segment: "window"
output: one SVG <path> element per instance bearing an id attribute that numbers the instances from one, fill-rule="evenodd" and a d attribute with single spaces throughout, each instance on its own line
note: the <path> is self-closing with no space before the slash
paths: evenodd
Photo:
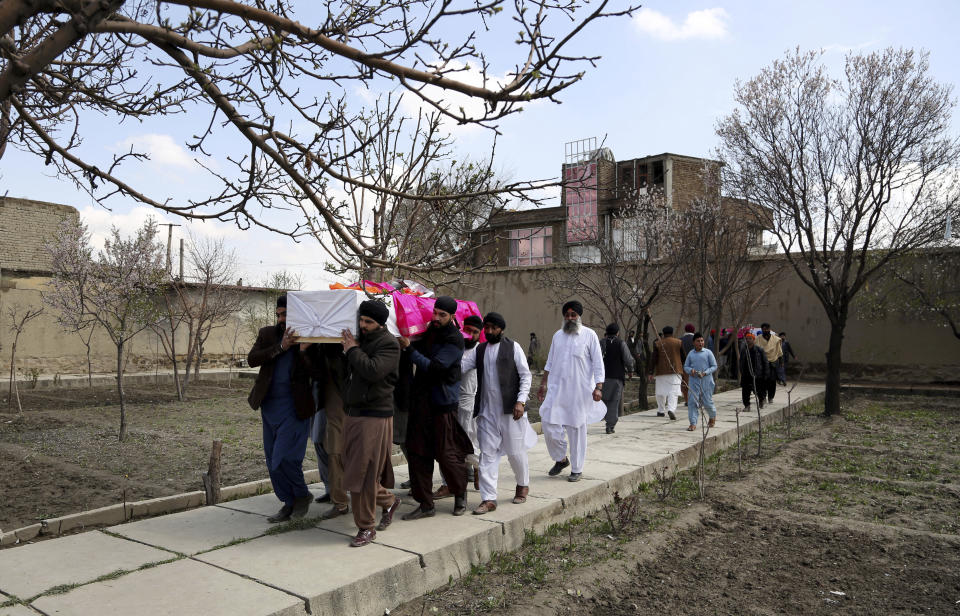
<path id="1" fill-rule="evenodd" d="M 508 265 L 513 266 L 521 266 L 540 265 L 552 263 L 552 227 L 516 229 L 509 231 L 509 258 Z"/>
<path id="2" fill-rule="evenodd" d="M 661 159 L 660 161 L 654 161 L 651 166 L 652 166 L 653 184 L 656 185 L 660 185 L 664 183 L 664 163 Z"/>

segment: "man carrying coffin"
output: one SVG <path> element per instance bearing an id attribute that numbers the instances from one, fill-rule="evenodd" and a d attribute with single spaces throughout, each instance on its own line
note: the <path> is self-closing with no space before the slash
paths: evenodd
<path id="1" fill-rule="evenodd" d="M 507 323 L 499 313 L 489 312 L 483 320 L 486 341 L 478 345 L 475 353 L 465 354 L 463 361 L 463 372 L 476 368 L 477 380 L 477 394 L 474 404 L 480 450 L 480 488 L 482 503 L 472 512 L 478 516 L 496 509 L 499 464 L 502 456 L 506 455 L 516 478 L 516 490 L 513 502 L 517 504 L 525 503 L 529 490 L 529 468 L 527 451 L 535 445 L 537 436 L 530 425 L 524 408 L 531 385 L 531 375 L 521 344 L 502 335 Z"/>
<path id="2" fill-rule="evenodd" d="M 302 467 L 311 418 L 317 409 L 310 379 L 325 383 L 326 377 L 322 360 L 316 352 L 316 345 L 295 343 L 297 335 L 291 328 L 286 327 L 287 297 L 282 294 L 276 301 L 277 324 L 260 329 L 256 341 L 247 358 L 249 366 L 261 368 L 248 399 L 251 408 L 261 410 L 264 452 L 269 475 L 274 492 L 283 505 L 268 521 L 273 523 L 304 517 L 313 498 L 305 482 Z"/>
<path id="3" fill-rule="evenodd" d="M 377 300 L 366 300 L 360 304 L 358 311 L 359 336 L 356 340 L 348 329 L 342 332 L 342 343 L 348 367 L 343 434 L 344 460 L 345 464 L 344 487 L 350 494 L 354 518 L 358 533 L 350 543 L 351 547 L 363 547 L 376 538 L 376 530 L 385 530 L 390 524 L 402 500 L 386 489 L 393 487 L 394 480 L 391 461 L 394 403 L 394 387 L 397 381 L 400 352 L 398 343 L 385 326 L 389 313 L 387 306 Z M 374 528 L 377 505 L 384 511 L 380 523 Z"/>
<path id="4" fill-rule="evenodd" d="M 455 496 L 453 515 L 464 515 L 467 505 L 465 456 L 472 451 L 472 444 L 457 420 L 461 377 L 461 360 L 465 349 L 464 339 L 454 317 L 457 307 L 456 300 L 448 296 L 441 296 L 436 299 L 431 323 L 422 337 L 412 344 L 406 337 L 399 338 L 401 348 L 411 347 L 410 358 L 416 367 L 407 431 L 407 448 L 412 494 L 420 507 L 402 517 L 405 521 L 435 516 L 432 484 L 435 460 L 449 489 Z"/>

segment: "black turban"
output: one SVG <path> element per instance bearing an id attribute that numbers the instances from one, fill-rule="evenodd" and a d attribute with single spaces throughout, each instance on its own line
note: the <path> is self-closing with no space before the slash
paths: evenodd
<path id="1" fill-rule="evenodd" d="M 434 308 L 448 313 L 454 315 L 457 310 L 457 303 L 455 299 L 449 296 L 438 296 L 435 301 Z"/>
<path id="2" fill-rule="evenodd" d="M 483 319 L 484 324 L 489 323 L 501 329 L 506 329 L 506 324 L 505 320 L 502 315 L 496 312 L 489 312 Z"/>
<path id="3" fill-rule="evenodd" d="M 607 336 L 614 336 L 618 334 L 619 330 L 619 326 L 615 323 L 611 323 L 606 326 L 605 332 Z"/>
<path id="4" fill-rule="evenodd" d="M 358 311 L 359 316 L 364 316 L 372 319 L 382 326 L 385 324 L 389 316 L 389 308 L 383 303 L 376 300 L 365 300 L 360 305 Z"/>
<path id="5" fill-rule="evenodd" d="M 483 329 L 483 320 L 479 316 L 475 315 L 468 315 L 464 320 L 463 325 L 465 326 L 469 325 L 477 328 L 478 329 Z"/>
<path id="6" fill-rule="evenodd" d="M 286 308 L 287 304 L 287 294 L 283 294 L 278 296 L 276 300 L 276 308 Z"/>
<path id="7" fill-rule="evenodd" d="M 572 300 L 565 303 L 562 308 L 562 314 L 565 316 L 568 310 L 573 309 L 578 315 L 583 316 L 583 307 L 580 301 Z"/>

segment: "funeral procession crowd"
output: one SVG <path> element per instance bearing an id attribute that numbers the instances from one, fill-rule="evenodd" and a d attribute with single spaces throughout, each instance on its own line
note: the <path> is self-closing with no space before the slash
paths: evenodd
<path id="1" fill-rule="evenodd" d="M 261 411 L 265 459 L 275 496 L 284 504 L 268 521 L 281 522 L 305 516 L 313 500 L 302 471 L 308 438 L 312 441 L 326 493 L 315 501 L 331 505 L 321 518 L 330 519 L 351 513 L 358 532 L 349 545 L 362 548 L 390 526 L 403 500 L 389 490 L 395 486 L 391 455 L 393 444 L 399 445 L 409 466 L 409 493 L 419 506 L 401 517 L 408 521 L 436 516 L 435 500 L 453 496 L 455 517 L 468 512 L 467 487 L 471 482 L 482 500 L 471 512 L 477 516 L 496 510 L 500 463 L 505 455 L 517 484 L 512 503 L 523 504 L 529 495 L 530 471 L 527 452 L 538 442 L 525 408 L 534 383 L 529 363 L 536 361 L 540 342 L 531 334 L 530 359 L 519 342 L 504 335 L 508 325 L 501 314 L 471 315 L 458 322 L 456 299 L 437 296 L 428 328 L 417 340 L 395 335 L 388 330 L 389 307 L 375 298 L 361 302 L 357 311 L 357 333 L 343 329 L 339 345 L 299 342 L 297 332 L 286 326 L 287 296 L 276 300 L 276 325 L 261 328 L 247 362 L 260 370 L 248 399 L 252 409 Z M 604 419 L 607 433 L 613 433 L 622 407 L 624 383 L 645 356 L 632 331 L 624 341 L 615 322 L 607 326 L 604 339 L 582 323 L 583 305 L 573 299 L 562 307 L 562 326 L 553 336 L 536 395 L 547 450 L 554 463 L 547 475 L 556 476 L 569 467 L 568 481 L 575 482 L 583 475 L 587 445 L 587 425 Z M 709 415 L 708 426 L 713 427 L 717 413 L 712 400 L 718 361 L 712 349 L 719 347 L 721 364 L 741 383 L 745 408 L 754 397 L 760 406 L 774 398 L 777 383 L 785 383 L 785 365 L 793 353 L 783 335 L 776 336 L 765 323 L 760 334 L 722 330 L 718 347 L 688 324 L 683 338 L 674 338 L 672 327 L 663 327 L 648 361 L 655 386 L 657 414 L 675 421 L 678 398 L 686 394 L 690 431 L 696 429 L 701 408 Z M 727 355 L 739 336 L 744 341 L 739 353 Z M 433 490 L 434 467 L 439 467 L 442 484 Z"/>

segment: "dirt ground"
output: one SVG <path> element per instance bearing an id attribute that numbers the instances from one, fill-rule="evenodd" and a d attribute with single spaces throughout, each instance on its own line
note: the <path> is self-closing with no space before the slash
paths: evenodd
<path id="1" fill-rule="evenodd" d="M 23 415 L 0 411 L 0 495 L 0 529 L 10 530 L 32 524 L 39 520 L 124 502 L 204 489 L 199 474 L 207 468 L 212 440 L 222 440 L 222 481 L 225 486 L 266 477 L 259 413 L 251 410 L 245 400 L 253 381 L 237 380 L 231 388 L 224 384 L 192 383 L 187 402 L 178 402 L 171 385 L 126 387 L 128 436 L 123 443 L 118 442 L 119 410 L 115 388 L 22 390 Z M 307 468 L 316 467 L 312 447 L 308 446 Z"/>
<path id="2" fill-rule="evenodd" d="M 794 418 L 789 434 L 783 423 L 764 431 L 762 454 L 758 456 L 755 437 L 744 443 L 743 475 L 737 474 L 737 450 L 728 450 L 706 461 L 705 499 L 700 499 L 694 473 L 684 472 L 671 484 L 665 481 L 643 486 L 597 514 L 550 528 L 544 535 L 530 535 L 519 552 L 498 555 L 460 580 L 391 612 L 396 616 L 415 616 L 423 614 L 573 615 L 696 614 L 960 614 L 960 398 L 845 397 L 843 418 L 826 419 L 812 412 Z"/>

